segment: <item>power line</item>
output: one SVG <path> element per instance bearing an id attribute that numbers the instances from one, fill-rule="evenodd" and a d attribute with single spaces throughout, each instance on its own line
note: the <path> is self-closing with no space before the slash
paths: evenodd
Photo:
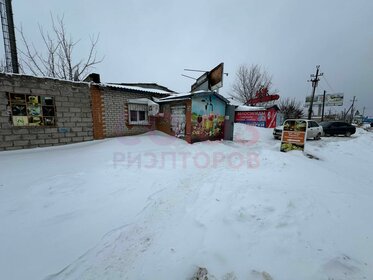
<path id="1" fill-rule="evenodd" d="M 326 77 L 324 75 L 323 77 L 324 79 L 329 88 L 332 92 L 336 92 L 335 91 L 328 81 Z"/>

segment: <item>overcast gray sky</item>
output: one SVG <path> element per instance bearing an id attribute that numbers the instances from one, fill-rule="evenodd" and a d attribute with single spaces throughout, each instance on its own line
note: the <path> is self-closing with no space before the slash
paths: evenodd
<path id="1" fill-rule="evenodd" d="M 311 73 L 315 73 L 315 67 L 318 63 L 329 84 L 322 78 L 317 92 L 321 94 L 324 89 L 330 92 L 343 92 L 345 96 L 345 107 L 349 107 L 352 96 L 357 95 L 357 107 L 360 111 L 365 105 L 367 113 L 373 115 L 372 78 L 373 68 L 373 0 L 316 0 L 312 1 L 294 0 L 229 0 L 190 0 L 186 1 L 158 0 L 126 0 L 122 1 L 74 0 L 41 0 L 25 1 L 13 0 L 14 21 L 18 27 L 22 24 L 25 34 L 36 41 L 40 38 L 38 34 L 38 22 L 46 27 L 50 24 L 49 13 L 64 15 L 67 27 L 74 38 L 82 40 L 76 49 L 78 57 L 84 55 L 84 48 L 88 43 L 90 34 L 100 34 L 98 53 L 106 58 L 94 71 L 101 74 L 102 82 L 156 82 L 177 91 L 186 92 L 193 81 L 181 76 L 183 74 L 198 76 L 196 73 L 184 72 L 184 68 L 209 70 L 221 62 L 225 62 L 225 70 L 229 75 L 224 81 L 223 94 L 228 95 L 235 77 L 235 72 L 240 64 L 262 64 L 273 77 L 274 87 L 279 90 L 281 96 L 295 97 L 300 101 L 304 101 L 305 96 L 311 93 L 311 85 L 307 81 Z"/>

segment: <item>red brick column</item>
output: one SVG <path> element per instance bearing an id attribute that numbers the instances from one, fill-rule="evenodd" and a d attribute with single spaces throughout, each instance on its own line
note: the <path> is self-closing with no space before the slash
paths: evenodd
<path id="1" fill-rule="evenodd" d="M 93 135 L 94 139 L 104 139 L 105 137 L 105 129 L 104 110 L 105 110 L 101 93 L 99 87 L 97 86 L 92 85 L 90 89 L 91 90 L 92 108 L 93 130 Z"/>

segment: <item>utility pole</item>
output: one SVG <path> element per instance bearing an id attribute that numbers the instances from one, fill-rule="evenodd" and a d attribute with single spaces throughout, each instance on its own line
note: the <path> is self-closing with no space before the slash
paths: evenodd
<path id="1" fill-rule="evenodd" d="M 344 109 L 345 113 L 344 114 L 344 120 L 347 121 L 348 121 L 347 118 L 347 116 L 351 109 L 351 117 L 349 121 L 351 123 L 353 118 L 354 104 L 356 100 L 357 102 L 356 97 L 355 95 L 351 101 L 352 101 L 352 104 L 346 112 L 346 109 Z"/>
<path id="2" fill-rule="evenodd" d="M 350 123 L 352 123 L 354 116 L 354 104 L 356 99 L 355 98 L 357 97 L 354 96 L 352 101 L 351 110 L 351 116 Z"/>
<path id="3" fill-rule="evenodd" d="M 310 77 L 314 79 L 309 80 L 313 83 L 312 84 L 313 90 L 308 113 L 308 120 L 310 120 L 312 115 L 313 106 L 313 102 L 315 94 L 316 89 L 319 81 L 320 81 L 319 77 L 324 75 L 322 74 L 324 73 L 319 73 L 319 71 L 320 65 L 317 65 L 316 68 L 316 73 L 315 75 L 311 74 Z"/>
<path id="4" fill-rule="evenodd" d="M 19 67 L 18 62 L 16 42 L 12 8 L 12 4 L 11 0 L 0 0 L 0 13 L 4 44 L 6 68 L 7 72 L 14 73 L 19 73 Z"/>
<path id="5" fill-rule="evenodd" d="M 324 119 L 324 115 L 325 103 L 326 94 L 326 90 L 324 90 L 323 99 L 322 110 L 321 121 L 325 120 Z"/>

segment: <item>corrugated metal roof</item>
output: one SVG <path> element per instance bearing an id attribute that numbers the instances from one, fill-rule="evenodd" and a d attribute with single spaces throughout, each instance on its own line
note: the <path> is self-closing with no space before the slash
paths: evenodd
<path id="1" fill-rule="evenodd" d="M 166 97 L 160 99 L 156 102 L 167 102 L 183 100 L 191 98 L 194 96 L 197 96 L 207 94 L 213 94 L 224 102 L 228 104 L 229 104 L 229 100 L 228 100 L 223 96 L 213 91 L 199 91 L 195 92 L 182 94 L 176 94 Z"/>
<path id="2" fill-rule="evenodd" d="M 238 106 L 235 110 L 236 111 L 262 111 L 267 109 L 264 107 L 257 107 L 253 106 L 241 105 L 242 106 Z"/>
<path id="3" fill-rule="evenodd" d="M 148 93 L 152 93 L 166 95 L 174 94 L 175 92 L 163 86 L 153 83 L 146 83 L 130 84 L 118 83 L 120 84 L 114 83 L 101 83 L 100 86 L 112 88 L 128 90 L 134 92 Z"/>

